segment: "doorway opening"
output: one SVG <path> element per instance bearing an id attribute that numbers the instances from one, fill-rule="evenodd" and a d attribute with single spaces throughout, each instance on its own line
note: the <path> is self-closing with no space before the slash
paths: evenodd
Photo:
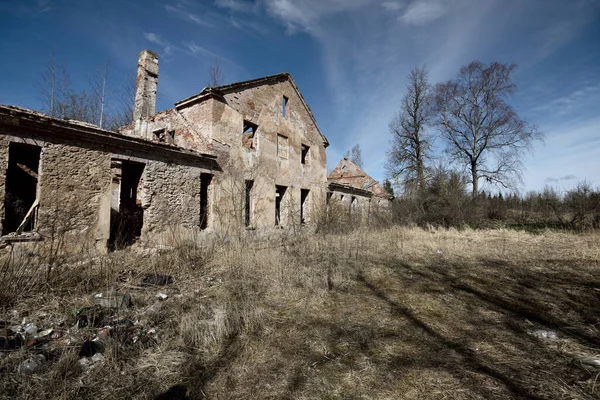
<path id="1" fill-rule="evenodd" d="M 112 251 L 130 246 L 141 236 L 143 221 L 143 210 L 139 196 L 140 183 L 145 165 L 141 163 L 130 161 L 121 161 L 113 160 L 112 164 L 113 176 L 113 195 L 111 208 L 110 234 L 108 248 Z"/>
<path id="2" fill-rule="evenodd" d="M 37 196 L 39 164 L 41 153 L 41 147 L 20 143 L 15 143 L 11 142 L 9 146 L 8 167 L 6 171 L 5 197 L 4 200 L 4 219 L 2 227 L 2 234 L 5 235 L 9 233 L 15 232 L 19 234 L 23 232 L 30 232 L 36 230 L 37 220 L 37 207 L 39 202 Z"/>

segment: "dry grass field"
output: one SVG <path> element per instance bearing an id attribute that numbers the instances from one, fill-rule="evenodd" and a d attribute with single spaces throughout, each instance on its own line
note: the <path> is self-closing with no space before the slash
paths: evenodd
<path id="1" fill-rule="evenodd" d="M 67 329 L 71 344 L 42 349 L 31 347 L 0 354 L 0 399 L 84 398 L 103 399 L 524 399 L 600 399 L 600 369 L 581 362 L 581 357 L 600 357 L 600 235 L 547 232 L 538 235 L 506 230 L 427 230 L 397 227 L 336 235 L 294 236 L 277 242 L 227 243 L 207 249 L 186 242 L 174 249 L 157 252 L 122 251 L 61 267 L 56 282 L 50 285 L 5 274 L 5 282 L 20 282 L 21 288 L 2 298 L 0 320 L 13 325 L 25 318 L 41 328 Z M 78 310 L 93 303 L 93 294 L 110 289 L 131 293 L 133 306 L 110 318 L 128 319 L 148 332 L 154 332 L 151 341 L 129 344 L 118 335 L 106 340 L 105 361 L 89 370 L 78 363 L 81 342 L 94 336 L 100 328 L 73 328 Z M 41 369 L 32 375 L 18 372 L 19 364 L 37 351 L 46 357 Z M 147 273 L 171 274 L 175 283 L 157 288 L 138 286 Z M 169 295 L 166 300 L 156 299 L 159 292 Z"/>

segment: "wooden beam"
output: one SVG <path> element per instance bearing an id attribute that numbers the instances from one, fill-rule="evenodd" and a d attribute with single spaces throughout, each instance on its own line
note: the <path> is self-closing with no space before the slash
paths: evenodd
<path id="1" fill-rule="evenodd" d="M 23 164 L 17 163 L 17 166 L 31 176 L 36 179 L 38 179 L 38 174 L 34 171 L 30 169 L 30 168 Z"/>
<path id="2" fill-rule="evenodd" d="M 17 234 L 21 234 L 22 231 L 26 225 L 30 220 L 34 214 L 35 208 L 37 208 L 39 204 L 39 200 L 37 197 L 27 213 L 25 217 L 19 226 L 16 231 Z"/>

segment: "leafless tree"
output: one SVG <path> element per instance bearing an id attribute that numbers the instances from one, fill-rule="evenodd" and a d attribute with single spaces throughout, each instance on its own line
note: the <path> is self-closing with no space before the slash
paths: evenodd
<path id="1" fill-rule="evenodd" d="M 387 153 L 388 158 L 386 167 L 390 176 L 395 179 L 400 179 L 404 185 L 405 192 L 416 186 L 420 195 L 424 193 L 426 185 L 426 162 L 431 158 L 432 144 L 433 138 L 427 133 L 425 129 L 431 117 L 432 88 L 428 81 L 428 73 L 425 67 L 415 67 L 408 75 L 407 91 L 402 100 L 399 112 L 389 123 L 389 128 L 392 135 L 391 149 Z"/>
<path id="2" fill-rule="evenodd" d="M 207 77 L 206 86 L 209 87 L 215 87 L 223 85 L 225 78 L 225 76 L 220 63 L 219 59 L 215 58 L 212 65 L 207 69 L 208 79 Z"/>
<path id="3" fill-rule="evenodd" d="M 345 157 L 349 159 L 360 168 L 363 168 L 362 153 L 362 151 L 359 144 L 354 145 L 352 149 L 346 152 Z"/>
<path id="4" fill-rule="evenodd" d="M 112 78 L 111 70 L 108 61 L 104 66 L 101 73 L 92 73 L 88 79 L 86 88 L 78 91 L 72 89 L 69 73 L 63 64 L 57 60 L 53 49 L 42 71 L 39 89 L 42 96 L 42 111 L 54 117 L 77 120 L 95 124 L 105 129 L 114 130 L 131 122 L 133 113 L 133 105 L 135 93 L 135 79 L 130 76 L 128 80 L 129 84 L 116 85 Z"/>
<path id="5" fill-rule="evenodd" d="M 435 122 L 447 144 L 447 150 L 453 161 L 467 168 L 470 175 L 473 197 L 479 192 L 479 181 L 482 177 L 489 183 L 508 188 L 521 181 L 522 158 L 524 150 L 530 150 L 534 142 L 543 139 L 543 135 L 536 127 L 521 119 L 506 101 L 517 87 L 511 78 L 516 66 L 512 64 L 504 64 L 496 62 L 486 65 L 480 62 L 472 62 L 461 69 L 456 79 L 437 85 L 435 89 L 434 114 Z"/>
<path id="6" fill-rule="evenodd" d="M 64 65 L 57 60 L 54 48 L 52 48 L 47 61 L 41 74 L 41 79 L 38 84 L 41 96 L 42 104 L 42 111 L 54 117 L 63 117 L 66 111 L 64 107 L 70 84 L 70 77 Z"/>

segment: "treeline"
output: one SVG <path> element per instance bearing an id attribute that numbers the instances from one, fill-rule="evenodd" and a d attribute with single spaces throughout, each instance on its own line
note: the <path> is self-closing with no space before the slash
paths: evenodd
<path id="1" fill-rule="evenodd" d="M 469 226 L 475 228 L 507 227 L 531 230 L 550 228 L 580 231 L 592 229 L 600 229 L 600 188 L 593 188 L 589 182 L 580 182 L 573 189 L 562 191 L 548 186 L 542 192 L 530 191 L 523 195 L 515 193 L 504 194 L 500 191 L 493 193 L 482 190 L 475 196 L 467 192 L 468 179 L 455 171 L 438 169 L 432 175 L 422 196 L 400 196 L 393 201 L 393 211 L 395 222 L 403 224 L 429 225 L 448 227 L 456 227 Z"/>

